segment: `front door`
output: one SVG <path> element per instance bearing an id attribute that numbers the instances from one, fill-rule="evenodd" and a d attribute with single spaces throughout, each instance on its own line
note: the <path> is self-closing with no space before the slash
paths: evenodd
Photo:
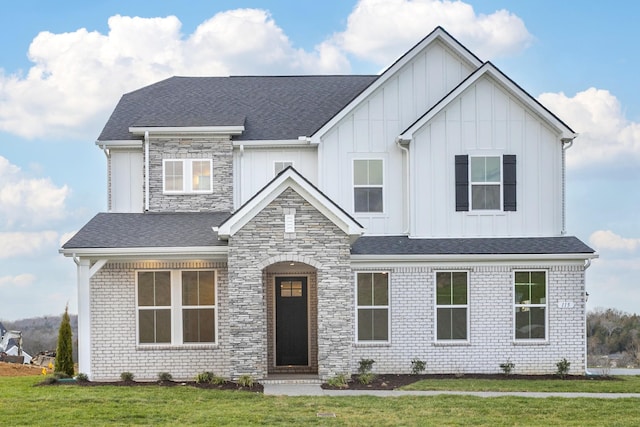
<path id="1" fill-rule="evenodd" d="M 276 331 L 275 335 L 276 343 L 276 366 L 301 365 L 308 366 L 308 318 L 307 277 L 275 277 L 275 315 Z"/>

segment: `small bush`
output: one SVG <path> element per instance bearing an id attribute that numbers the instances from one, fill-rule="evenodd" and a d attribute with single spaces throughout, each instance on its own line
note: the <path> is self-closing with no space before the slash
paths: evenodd
<path id="1" fill-rule="evenodd" d="M 350 377 L 346 374 L 339 374 L 327 380 L 327 384 L 332 387 L 342 388 L 346 388 L 348 384 L 349 378 Z"/>
<path id="2" fill-rule="evenodd" d="M 507 359 L 506 363 L 503 363 L 499 365 L 505 375 L 507 376 L 511 375 L 512 372 L 515 367 L 515 364 L 508 359 Z"/>
<path id="3" fill-rule="evenodd" d="M 570 367 L 570 362 L 568 362 L 566 358 L 564 358 L 557 363 L 556 364 L 557 368 L 557 372 L 556 373 L 560 378 L 565 379 L 568 374 Z"/>
<path id="4" fill-rule="evenodd" d="M 254 384 L 254 380 L 252 376 L 247 374 L 245 374 L 240 376 L 237 382 L 237 384 L 243 387 L 251 388 Z"/>
<path id="5" fill-rule="evenodd" d="M 376 375 L 370 372 L 366 372 L 368 373 L 363 373 L 358 375 L 357 378 L 359 383 L 366 385 L 371 384 L 371 383 L 376 377 Z"/>
<path id="6" fill-rule="evenodd" d="M 173 377 L 172 376 L 169 372 L 160 372 L 158 375 L 159 380 L 163 382 L 167 381 L 172 381 Z"/>
<path id="7" fill-rule="evenodd" d="M 76 380 L 79 382 L 88 382 L 89 380 L 87 375 L 83 373 L 78 373 L 76 376 Z"/>
<path id="8" fill-rule="evenodd" d="M 411 370 L 412 374 L 416 375 L 420 374 L 425 371 L 426 365 L 427 364 L 423 361 L 418 359 L 413 359 L 411 362 Z"/>
<path id="9" fill-rule="evenodd" d="M 211 383 L 214 376 L 213 372 L 206 371 L 200 373 L 196 375 L 195 380 L 196 383 Z"/>
<path id="10" fill-rule="evenodd" d="M 41 384 L 49 385 L 54 384 L 58 382 L 58 378 L 54 375 L 50 375 L 45 377 Z"/>
<path id="11" fill-rule="evenodd" d="M 134 374 L 130 372 L 122 372 L 120 375 L 121 380 L 127 382 L 133 381 L 134 379 Z"/>
<path id="12" fill-rule="evenodd" d="M 373 359 L 360 359 L 359 364 L 358 373 L 362 374 L 370 372 L 372 369 L 372 367 L 375 362 Z"/>
<path id="13" fill-rule="evenodd" d="M 66 379 L 71 378 L 67 373 L 63 372 L 56 371 L 52 374 L 58 379 Z"/>
<path id="14" fill-rule="evenodd" d="M 215 375 L 214 374 L 210 382 L 215 385 L 222 385 L 226 383 L 226 379 L 223 377 Z"/>

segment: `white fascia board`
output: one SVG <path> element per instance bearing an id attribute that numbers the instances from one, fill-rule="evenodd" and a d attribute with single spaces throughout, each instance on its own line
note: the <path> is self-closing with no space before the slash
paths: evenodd
<path id="1" fill-rule="evenodd" d="M 237 232 L 283 192 L 290 187 L 343 231 L 350 236 L 359 236 L 364 233 L 364 229 L 317 190 L 305 181 L 299 178 L 291 169 L 280 175 L 257 196 L 252 199 L 243 206 L 226 222 L 219 227 L 218 232 L 219 237 L 228 239 Z"/>
<path id="2" fill-rule="evenodd" d="M 464 81 L 442 99 L 422 117 L 412 125 L 402 134 L 396 138 L 400 141 L 412 141 L 414 133 L 420 129 L 469 88 L 486 75 L 490 76 L 496 83 L 500 85 L 533 111 L 544 121 L 548 124 L 565 138 L 570 139 L 576 138 L 577 134 L 570 129 L 561 121 L 526 92 L 501 72 L 492 64 L 492 63 L 488 62 L 473 73 Z"/>
<path id="3" fill-rule="evenodd" d="M 143 140 L 111 140 L 103 141 L 97 140 L 94 144 L 102 148 L 141 148 L 143 144 Z"/>
<path id="4" fill-rule="evenodd" d="M 204 134 L 227 135 L 239 135 L 243 133 L 245 129 L 244 126 L 193 126 L 191 127 L 129 127 L 129 132 L 135 135 L 144 135 L 146 131 L 151 135 L 169 135 L 192 134 Z"/>
<path id="5" fill-rule="evenodd" d="M 237 147 L 244 146 L 245 148 L 258 147 L 262 148 L 275 147 L 310 147 L 310 141 L 295 139 L 289 140 L 236 140 L 232 141 L 232 146 Z"/>
<path id="6" fill-rule="evenodd" d="M 351 260 L 352 264 L 362 267 L 379 265 L 383 264 L 404 265 L 408 266 L 423 263 L 463 263 L 467 265 L 494 263 L 499 263 L 506 264 L 516 262 L 519 264 L 532 263 L 543 263 L 565 264 L 569 263 L 576 264 L 583 264 L 587 260 L 598 258 L 598 254 L 573 253 L 575 254 L 461 254 L 457 255 L 453 254 L 407 255 L 351 255 Z"/>
<path id="7" fill-rule="evenodd" d="M 194 258 L 203 259 L 226 259 L 228 252 L 228 246 L 207 246 L 203 247 L 145 247 L 135 248 L 81 248 L 61 249 L 58 251 L 66 257 L 97 258 L 103 258 L 111 260 L 118 259 L 134 259 L 190 259 Z"/>
<path id="8" fill-rule="evenodd" d="M 335 125 L 393 76 L 399 70 L 412 60 L 415 56 L 429 45 L 436 41 L 443 43 L 446 47 L 450 49 L 472 67 L 477 68 L 481 66 L 482 62 L 447 33 L 442 29 L 438 27 L 430 34 L 412 48 L 381 73 L 379 78 L 376 80 L 317 131 L 311 138 L 312 144 L 318 144 L 322 136 Z"/>

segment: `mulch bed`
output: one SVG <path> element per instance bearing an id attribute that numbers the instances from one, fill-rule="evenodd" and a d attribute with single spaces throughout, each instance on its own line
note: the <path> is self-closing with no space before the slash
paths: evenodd
<path id="1" fill-rule="evenodd" d="M 597 380 L 595 381 L 608 380 L 617 380 L 612 377 L 599 376 L 569 375 L 563 379 L 556 375 L 517 375 L 515 374 L 507 376 L 503 374 L 426 374 L 422 375 L 400 374 L 380 374 L 369 384 L 361 384 L 357 379 L 357 375 L 352 375 L 350 380 L 345 388 L 333 387 L 324 382 L 321 387 L 328 390 L 393 390 L 413 383 L 421 380 L 456 379 L 495 379 L 507 381 L 514 380 L 547 380 L 570 381 Z"/>
<path id="2" fill-rule="evenodd" d="M 203 383 L 197 383 L 193 381 L 160 381 L 150 382 L 128 381 L 100 382 L 102 381 L 70 381 L 61 380 L 51 383 L 43 382 L 37 385 L 69 385 L 71 384 L 84 387 L 105 386 L 141 387 L 146 386 L 156 386 L 173 387 L 186 386 L 203 389 L 226 390 L 235 390 L 259 393 L 262 393 L 264 389 L 263 385 L 256 382 L 250 387 L 241 386 L 235 382 L 227 381 L 223 384 Z"/>

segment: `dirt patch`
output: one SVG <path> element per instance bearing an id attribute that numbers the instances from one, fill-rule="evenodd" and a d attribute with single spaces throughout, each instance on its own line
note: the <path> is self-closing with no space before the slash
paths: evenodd
<path id="1" fill-rule="evenodd" d="M 41 375 L 42 367 L 35 366 L 26 364 L 18 364 L 12 363 L 0 362 L 0 377 L 30 376 Z"/>
<path id="2" fill-rule="evenodd" d="M 235 390 L 262 393 L 264 390 L 263 384 L 255 383 L 250 387 L 241 386 L 235 382 L 227 381 L 222 384 L 204 383 L 197 383 L 193 381 L 187 381 L 183 382 L 177 381 L 161 381 L 149 382 L 127 381 L 102 382 L 92 381 L 70 381 L 65 379 L 54 382 L 44 381 L 38 385 L 44 386 L 53 385 L 75 385 L 83 387 L 111 386 L 134 387 L 156 386 L 171 387 L 187 386 L 204 389 L 223 390 Z"/>
<path id="3" fill-rule="evenodd" d="M 441 379 L 495 379 L 507 381 L 514 380 L 556 380 L 560 381 L 607 380 L 616 380 L 615 378 L 602 376 L 596 377 L 577 375 L 569 375 L 562 379 L 555 375 L 512 375 L 506 376 L 503 374 L 466 374 L 462 375 L 448 374 L 414 375 L 407 374 L 403 375 L 385 374 L 376 375 L 376 376 L 370 384 L 361 384 L 357 379 L 357 374 L 352 376 L 346 387 L 333 387 L 326 383 L 321 384 L 323 389 L 332 390 L 392 390 L 421 380 L 430 379 L 434 380 Z"/>

